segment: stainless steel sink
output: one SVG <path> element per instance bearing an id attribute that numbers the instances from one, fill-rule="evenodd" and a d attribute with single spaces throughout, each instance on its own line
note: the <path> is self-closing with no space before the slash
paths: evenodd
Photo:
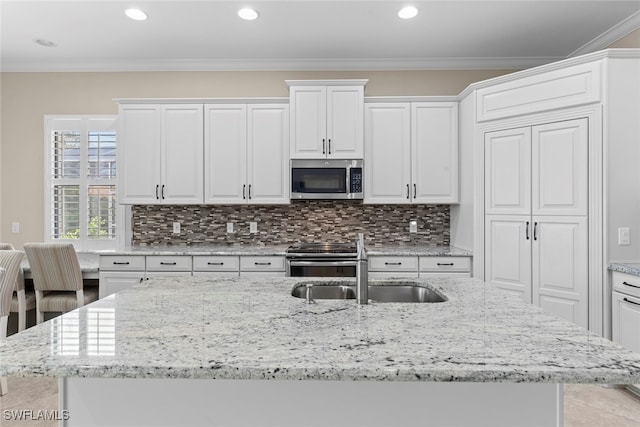
<path id="1" fill-rule="evenodd" d="M 444 302 L 448 299 L 439 292 L 430 288 L 425 285 L 412 282 L 404 282 L 376 281 L 368 285 L 369 299 L 375 302 L 429 303 Z M 299 298 L 307 298 L 307 285 L 312 285 L 311 293 L 312 299 L 316 300 L 325 299 L 355 299 L 356 295 L 355 283 L 351 282 L 342 282 L 310 281 L 295 285 L 291 292 L 292 296 Z"/>

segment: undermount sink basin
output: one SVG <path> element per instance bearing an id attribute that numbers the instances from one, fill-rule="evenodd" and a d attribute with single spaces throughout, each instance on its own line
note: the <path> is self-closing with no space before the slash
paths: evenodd
<path id="1" fill-rule="evenodd" d="M 421 303 L 434 303 L 447 301 L 446 297 L 437 291 L 423 285 L 410 282 L 396 282 L 378 281 L 368 285 L 368 295 L 370 300 L 381 303 L 388 302 Z M 312 285 L 312 299 L 316 300 L 325 299 L 356 299 L 356 290 L 354 282 L 346 282 L 342 283 L 336 282 L 311 281 L 298 284 L 292 289 L 292 296 L 299 298 L 306 298 L 308 284 Z"/>

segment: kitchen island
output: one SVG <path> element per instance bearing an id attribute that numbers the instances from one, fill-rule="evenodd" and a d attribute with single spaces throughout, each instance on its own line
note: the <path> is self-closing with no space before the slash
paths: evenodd
<path id="1" fill-rule="evenodd" d="M 555 317 L 544 315 L 541 310 L 481 281 L 468 278 L 434 278 L 414 280 L 441 292 L 448 300 L 441 303 L 373 303 L 359 307 L 354 300 L 318 300 L 315 305 L 291 296 L 292 286 L 310 279 L 294 278 L 252 278 L 173 277 L 153 279 L 8 338 L 0 347 L 0 376 L 49 376 L 61 378 L 61 408 L 70 411 L 66 425 L 443 425 L 531 425 L 562 425 L 562 383 L 632 384 L 640 382 L 640 355 Z"/>

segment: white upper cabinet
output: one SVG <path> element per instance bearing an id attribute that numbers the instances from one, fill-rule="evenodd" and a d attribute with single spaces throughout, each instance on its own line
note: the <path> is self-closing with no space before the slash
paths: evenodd
<path id="1" fill-rule="evenodd" d="M 205 156 L 206 162 L 205 203 L 218 204 L 244 204 L 248 203 L 273 204 L 286 204 L 290 202 L 288 189 L 289 177 L 288 152 L 288 124 L 289 110 L 286 104 L 213 104 L 205 106 Z"/>
<path id="2" fill-rule="evenodd" d="M 531 215 L 531 131 L 530 127 L 486 133 L 485 138 L 485 214 L 491 214 Z"/>
<path id="3" fill-rule="evenodd" d="M 410 111 L 411 113 L 410 103 L 381 103 L 377 104 L 365 104 L 365 152 L 364 165 L 365 169 L 364 198 L 364 203 L 410 203 L 411 158 Z"/>
<path id="4" fill-rule="evenodd" d="M 588 215 L 588 126 L 587 119 L 558 122 L 532 127 L 532 139 L 536 142 L 532 147 L 532 166 L 534 170 L 532 186 L 532 207 L 534 215 Z"/>
<path id="5" fill-rule="evenodd" d="M 414 203 L 458 203 L 458 171 L 457 102 L 414 102 L 411 106 L 412 111 L 411 134 L 412 158 L 412 195 Z"/>
<path id="6" fill-rule="evenodd" d="M 119 106 L 119 137 L 120 141 L 118 158 L 120 171 L 119 176 L 119 189 L 120 204 L 198 204 L 203 202 L 203 109 L 201 104 L 151 105 L 124 104 Z"/>
<path id="7" fill-rule="evenodd" d="M 205 105 L 205 142 L 204 146 L 205 160 L 205 203 L 216 203 L 225 204 L 246 203 L 246 148 L 247 130 L 246 105 L 242 104 L 225 105 L 221 104 Z"/>
<path id="8" fill-rule="evenodd" d="M 366 103 L 365 108 L 365 203 L 458 203 L 458 175 L 457 102 L 401 102 L 399 103 Z"/>
<path id="9" fill-rule="evenodd" d="M 364 124 L 364 86 L 367 80 L 341 81 L 331 85 L 331 81 L 287 81 L 290 87 L 290 101 L 291 115 L 290 126 L 291 146 L 290 157 L 297 159 L 321 159 L 325 158 L 344 159 L 358 159 L 363 158 Z"/>

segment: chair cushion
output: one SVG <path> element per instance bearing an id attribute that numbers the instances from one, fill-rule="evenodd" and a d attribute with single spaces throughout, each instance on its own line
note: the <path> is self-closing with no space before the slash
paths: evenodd
<path id="1" fill-rule="evenodd" d="M 77 308 L 77 300 L 75 291 L 53 291 L 47 292 L 45 291 L 42 299 L 40 302 L 40 312 L 67 312 Z M 98 299 L 98 291 L 97 287 L 91 287 L 89 288 L 84 288 L 84 295 L 85 305 Z"/>
<path id="2" fill-rule="evenodd" d="M 26 311 L 36 308 L 36 299 L 34 291 L 25 291 L 25 296 L 26 308 L 25 306 Z M 12 312 L 19 312 L 18 297 L 16 293 L 14 293 L 12 298 L 10 310 Z"/>

